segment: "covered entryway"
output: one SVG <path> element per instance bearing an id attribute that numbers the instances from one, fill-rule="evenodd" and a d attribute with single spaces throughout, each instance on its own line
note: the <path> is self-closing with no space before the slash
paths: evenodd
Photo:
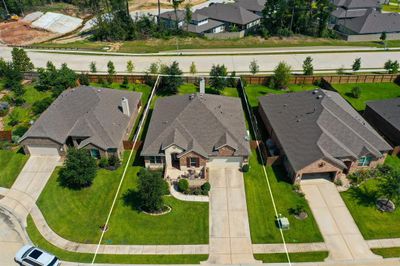
<path id="1" fill-rule="evenodd" d="M 336 175 L 336 172 L 322 172 L 320 173 L 306 173 L 301 176 L 301 179 L 302 181 L 306 180 L 323 179 L 327 180 L 332 181 Z"/>
<path id="2" fill-rule="evenodd" d="M 235 167 L 239 168 L 241 165 L 243 158 L 241 157 L 213 157 L 215 158 L 210 158 L 207 164 L 208 167 Z"/>
<path id="3" fill-rule="evenodd" d="M 27 148 L 31 156 L 59 156 L 59 153 L 57 148 L 51 147 L 44 147 L 34 146 L 28 145 Z"/>

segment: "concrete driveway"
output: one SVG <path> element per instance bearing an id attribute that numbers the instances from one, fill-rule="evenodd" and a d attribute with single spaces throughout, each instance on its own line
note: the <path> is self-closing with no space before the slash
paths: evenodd
<path id="1" fill-rule="evenodd" d="M 313 180 L 304 180 L 301 184 L 302 189 L 309 204 L 323 236 L 327 247 L 329 251 L 329 255 L 328 260 L 346 260 L 377 259 L 381 258 L 373 254 L 361 234 L 352 217 L 335 186 L 332 182 L 324 179 L 315 179 Z"/>
<path id="2" fill-rule="evenodd" d="M 54 170 L 56 166 L 61 165 L 60 156 L 31 156 L 20 173 L 10 190 L 6 194 L 4 198 L 0 200 L 0 206 L 2 206 L 14 214 L 20 221 L 24 225 L 26 225 L 26 218 L 31 210 Z"/>
<path id="3" fill-rule="evenodd" d="M 253 254 L 250 233 L 245 193 L 243 175 L 237 168 L 210 168 L 209 177 L 211 186 L 210 197 L 210 231 L 209 258 L 208 263 L 215 264 L 241 264 L 256 263 Z"/>
<path id="4" fill-rule="evenodd" d="M 23 245 L 28 243 L 27 239 L 26 239 L 22 229 L 16 218 L 12 216 L 9 212 L 1 208 L 0 209 L 0 265 L 5 266 L 13 266 L 18 265 L 14 261 L 14 257 L 16 253 Z"/>

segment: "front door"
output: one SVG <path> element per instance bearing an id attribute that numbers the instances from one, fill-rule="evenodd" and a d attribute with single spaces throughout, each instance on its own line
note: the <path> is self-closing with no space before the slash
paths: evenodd
<path id="1" fill-rule="evenodd" d="M 180 162 L 179 158 L 177 158 L 178 153 L 177 155 L 177 153 L 172 153 L 171 156 L 172 167 L 178 169 L 180 169 Z"/>

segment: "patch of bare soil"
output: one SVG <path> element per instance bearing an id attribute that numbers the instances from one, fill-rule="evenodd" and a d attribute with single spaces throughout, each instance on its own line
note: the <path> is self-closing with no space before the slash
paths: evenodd
<path id="1" fill-rule="evenodd" d="M 57 34 L 51 33 L 43 30 L 35 29 L 31 28 L 29 23 L 27 23 L 20 21 L 15 21 L 13 22 L 8 22 L 0 23 L 0 41 L 1 41 L 7 44 L 16 45 L 27 45 L 35 43 L 40 42 L 46 41 L 53 38 L 57 36 Z"/>
<path id="2" fill-rule="evenodd" d="M 132 10 L 141 10 L 152 9 L 157 8 L 158 2 L 158 0 L 131 0 L 129 6 L 131 11 Z M 180 6 L 184 7 L 186 3 L 190 3 L 191 5 L 195 5 L 203 3 L 207 1 L 208 0 L 187 0 Z M 171 1 L 169 0 L 160 0 L 161 7 L 164 8 L 172 8 Z"/>

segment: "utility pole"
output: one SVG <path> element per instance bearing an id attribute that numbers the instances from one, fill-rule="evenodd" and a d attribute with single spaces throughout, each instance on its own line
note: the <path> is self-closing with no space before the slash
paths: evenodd
<path id="1" fill-rule="evenodd" d="M 9 13 L 5 0 L 3 0 L 3 3 L 5 10 L 7 14 L 8 16 L 9 14 Z"/>
<path id="2" fill-rule="evenodd" d="M 157 22 L 160 29 L 160 21 L 161 7 L 160 0 L 158 0 L 158 13 Z"/>

